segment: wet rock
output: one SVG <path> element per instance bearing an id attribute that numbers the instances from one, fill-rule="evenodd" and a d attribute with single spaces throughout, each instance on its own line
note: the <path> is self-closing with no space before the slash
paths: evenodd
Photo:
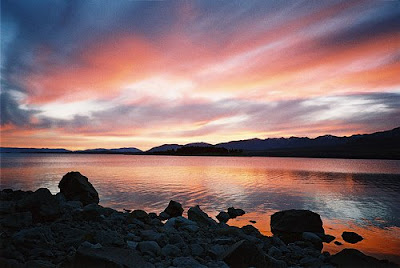
<path id="1" fill-rule="evenodd" d="M 216 217 L 220 223 L 221 222 L 225 223 L 230 219 L 230 215 L 227 212 L 221 211 Z"/>
<path id="2" fill-rule="evenodd" d="M 324 230 L 322 226 L 322 220 L 318 214 L 308 210 L 293 210 L 288 210 L 277 212 L 272 215 L 270 224 L 272 233 L 279 236 L 283 240 L 288 243 L 303 239 L 302 238 L 302 233 L 305 232 L 319 233 L 323 234 Z"/>
<path id="3" fill-rule="evenodd" d="M 175 217 L 182 216 L 184 210 L 183 209 L 181 204 L 175 201 L 171 200 L 168 205 L 166 209 L 163 211 L 166 213 L 171 217 Z"/>
<path id="4" fill-rule="evenodd" d="M 349 243 L 350 243 L 354 244 L 359 242 L 363 240 L 363 237 L 358 234 L 354 232 L 343 232 L 341 236 L 342 236 L 343 240 Z"/>
<path id="5" fill-rule="evenodd" d="M 213 226 L 217 225 L 216 221 L 215 221 L 209 217 L 206 213 L 202 211 L 198 205 L 194 207 L 191 207 L 188 211 L 188 219 L 196 222 L 200 225 L 205 226 Z"/>
<path id="6" fill-rule="evenodd" d="M 143 253 L 151 254 L 151 255 L 155 256 L 160 255 L 161 251 L 161 249 L 159 245 L 154 241 L 141 241 L 143 242 L 139 242 L 137 246 L 137 249 Z"/>
<path id="7" fill-rule="evenodd" d="M 81 201 L 84 206 L 92 203 L 99 204 L 99 197 L 97 192 L 93 186 L 88 180 L 88 178 L 82 175 L 78 172 L 70 172 L 64 175 L 58 186 L 60 188 L 60 192 L 65 196 L 66 200 L 71 201 Z"/>
<path id="8" fill-rule="evenodd" d="M 351 268 L 352 267 L 397 267 L 396 265 L 389 262 L 385 260 L 379 260 L 373 257 L 366 255 L 359 251 L 355 249 L 344 249 L 331 257 L 331 262 L 340 268 L 345 267 Z"/>
<path id="9" fill-rule="evenodd" d="M 234 207 L 230 207 L 229 209 L 228 207 L 228 213 L 231 219 L 235 218 L 239 216 L 241 216 L 245 214 L 245 211 L 241 209 L 235 209 Z"/>
<path id="10" fill-rule="evenodd" d="M 32 216 L 31 212 L 24 212 L 20 213 L 15 213 L 4 216 L 0 221 L 1 225 L 10 228 L 20 229 L 24 227 L 26 227 L 32 224 Z"/>
<path id="11" fill-rule="evenodd" d="M 181 251 L 177 246 L 169 244 L 168 244 L 161 249 L 161 253 L 163 256 L 167 256 L 176 257 L 181 255 Z"/>
<path id="12" fill-rule="evenodd" d="M 336 237 L 328 234 L 326 234 L 321 236 L 320 236 L 323 242 L 328 243 L 332 242 Z"/>
<path id="13" fill-rule="evenodd" d="M 154 267 L 154 265 L 146 261 L 139 255 L 134 250 L 126 249 L 111 247 L 105 247 L 100 249 L 86 248 L 79 249 L 76 255 L 73 263 L 73 267 L 123 267 L 130 268 L 128 267 L 137 268 Z"/>

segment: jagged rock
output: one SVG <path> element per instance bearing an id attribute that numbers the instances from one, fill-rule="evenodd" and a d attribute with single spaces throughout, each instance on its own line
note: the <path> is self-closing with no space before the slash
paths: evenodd
<path id="1" fill-rule="evenodd" d="M 171 200 L 168 205 L 166 209 L 163 211 L 166 213 L 171 217 L 175 217 L 182 216 L 184 210 L 183 209 L 181 204 L 175 201 Z"/>
<path id="2" fill-rule="evenodd" d="M 234 207 L 230 207 L 229 209 L 228 207 L 228 213 L 230 217 L 231 219 L 232 217 L 232 219 L 245 214 L 245 211 L 241 209 L 235 209 Z"/>
<path id="3" fill-rule="evenodd" d="M 342 236 L 343 240 L 349 243 L 350 243 L 354 244 L 363 240 L 363 237 L 358 234 L 354 232 L 343 232 L 341 236 Z"/>
<path id="4" fill-rule="evenodd" d="M 28 195 L 17 202 L 17 211 L 31 211 L 32 215 L 33 222 L 38 222 L 55 220 L 57 218 L 61 215 L 61 210 L 58 203 L 55 198 L 50 192 L 47 188 L 40 188 L 33 193 Z"/>
<path id="5" fill-rule="evenodd" d="M 296 241 L 302 239 L 302 232 L 310 232 L 318 234 L 324 234 L 324 230 L 322 226 L 322 220 L 318 214 L 308 210 L 297 210 L 293 209 L 291 210 L 280 211 L 275 213 L 271 216 L 271 223 L 270 221 L 271 230 L 274 235 L 278 235 L 281 239 L 287 243 Z"/>
<path id="6" fill-rule="evenodd" d="M 220 222 L 226 223 L 230 218 L 230 216 L 227 212 L 221 211 L 216 217 L 219 221 Z"/>
<path id="7" fill-rule="evenodd" d="M 134 250 L 118 248 L 114 247 L 104 247 L 99 249 L 89 248 L 82 248 L 78 250 L 74 259 L 73 267 L 112 267 L 141 268 L 154 267 L 154 265 L 146 261 L 139 255 Z"/>
<path id="8" fill-rule="evenodd" d="M 359 251 L 355 249 L 344 249 L 331 257 L 331 262 L 341 268 L 363 267 L 367 268 L 371 267 L 383 267 L 381 268 L 388 267 L 396 267 L 398 266 L 385 260 L 379 260 L 373 257 L 366 255 Z"/>
<path id="9" fill-rule="evenodd" d="M 93 186 L 88 180 L 88 178 L 82 175 L 78 172 L 70 172 L 64 175 L 58 186 L 60 188 L 60 192 L 65 196 L 66 200 L 71 201 L 81 201 L 84 206 L 94 203 L 97 204 L 99 203 L 99 197 L 97 192 Z"/>
<path id="10" fill-rule="evenodd" d="M 19 229 L 25 227 L 26 227 L 32 224 L 32 216 L 31 212 L 24 212 L 20 213 L 15 213 L 7 215 L 4 216 L 0 221 L 1 225 L 10 228 L 14 228 Z"/>
<path id="11" fill-rule="evenodd" d="M 217 225 L 216 221 L 215 221 L 209 217 L 206 213 L 202 211 L 198 205 L 194 206 L 196 207 L 191 207 L 188 211 L 188 219 L 196 222 L 200 225 L 207 226 L 213 226 Z"/>

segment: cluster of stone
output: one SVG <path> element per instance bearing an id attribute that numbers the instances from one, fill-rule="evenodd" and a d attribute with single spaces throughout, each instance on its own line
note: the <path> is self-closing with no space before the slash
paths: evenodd
<path id="1" fill-rule="evenodd" d="M 275 236 L 270 237 L 263 235 L 252 224 L 238 228 L 225 223 L 230 219 L 244 214 L 244 210 L 232 208 L 217 216 L 218 222 L 206 214 L 198 205 L 188 209 L 186 218 L 182 216 L 184 211 L 180 203 L 171 201 L 162 213 L 148 213 L 142 210 L 120 211 L 100 206 L 98 193 L 86 177 L 77 172 L 70 172 L 63 177 L 59 184 L 60 192 L 53 196 L 48 189 L 41 188 L 34 192 L 6 189 L 0 191 L 0 228 L 0 267 L 163 267 L 324 267 L 345 267 L 351 262 L 349 267 L 358 267 L 354 264 L 365 264 L 391 268 L 393 264 L 367 256 L 356 250 L 344 250 L 333 256 L 326 252 L 321 252 L 323 242 L 329 243 L 336 238 L 325 234 L 319 215 L 308 210 L 291 210 L 278 212 L 271 216 L 271 229 Z M 361 239 L 351 234 L 343 235 L 353 241 Z"/>

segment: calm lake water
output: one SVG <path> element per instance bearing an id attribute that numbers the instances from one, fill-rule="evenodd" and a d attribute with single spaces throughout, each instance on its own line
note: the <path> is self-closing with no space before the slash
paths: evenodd
<path id="1" fill-rule="evenodd" d="M 269 219 L 271 214 L 277 211 L 294 208 L 313 210 L 321 215 L 326 233 L 336 236 L 343 246 L 337 246 L 332 243 L 325 246 L 324 250 L 334 253 L 346 247 L 353 247 L 373 256 L 390 259 L 400 264 L 400 161 L 392 160 L 307 159 L 303 158 L 231 157 L 205 157 L 102 155 L 42 154 L 1 154 L 1 188 L 29 190 L 45 187 L 55 194 L 59 191 L 58 184 L 64 174 L 70 171 L 79 171 L 89 179 L 99 193 L 101 205 L 120 209 L 143 209 L 149 212 L 162 212 L 171 198 L 183 204 L 185 211 L 191 206 L 198 204 L 212 217 L 220 211 L 232 206 L 244 209 L 248 214 L 228 222 L 232 225 L 241 226 L 249 224 L 249 220 L 258 221 L 254 225 L 265 234 L 270 235 Z M 362 235 L 365 239 L 357 244 L 353 245 L 344 242 L 339 235 L 346 230 L 354 231 Z"/>

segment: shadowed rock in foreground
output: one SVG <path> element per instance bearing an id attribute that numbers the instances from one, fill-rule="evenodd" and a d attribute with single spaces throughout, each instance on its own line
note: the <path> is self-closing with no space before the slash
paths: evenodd
<path id="1" fill-rule="evenodd" d="M 263 236 L 252 224 L 240 228 L 227 225 L 222 217 L 219 224 L 197 206 L 189 208 L 188 215 L 189 219 L 182 216 L 183 209 L 180 203 L 171 200 L 166 210 L 159 214 L 137 210 L 122 212 L 100 206 L 97 192 L 86 177 L 77 172 L 66 174 L 60 183 L 60 192 L 54 196 L 48 190 L 43 188 L 34 192 L 5 189 L 0 192 L 0 223 L 1 227 L 0 248 L 0 267 L 183 267 L 343 267 L 397 267 L 386 261 L 381 261 L 355 250 L 346 249 L 333 256 L 326 252 L 321 253 L 322 242 L 332 241 L 334 237 L 325 235 L 319 215 L 310 211 L 294 210 L 279 212 L 272 216 L 271 226 L 275 235 L 271 237 Z M 244 215 L 244 210 L 229 208 L 227 213 L 229 217 Z M 279 238 L 290 237 L 290 242 Z"/>

